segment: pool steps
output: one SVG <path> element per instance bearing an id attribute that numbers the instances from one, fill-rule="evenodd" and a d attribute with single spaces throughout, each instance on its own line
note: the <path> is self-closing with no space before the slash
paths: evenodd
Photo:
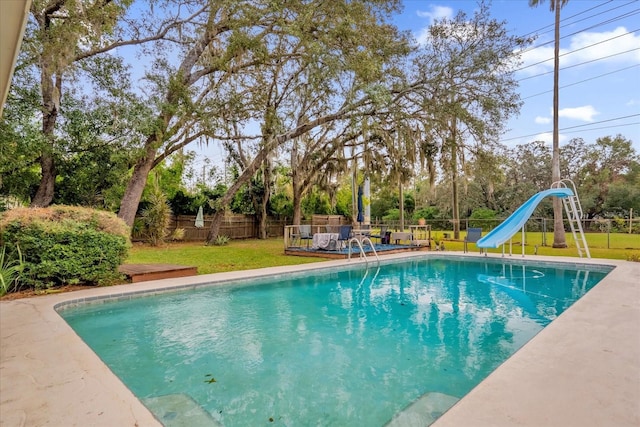
<path id="1" fill-rule="evenodd" d="M 426 393 L 410 404 L 404 409 L 396 414 L 384 427 L 422 427 L 430 425 L 434 422 L 446 411 L 459 401 L 457 397 L 437 392 Z"/>
<path id="2" fill-rule="evenodd" d="M 165 427 L 224 427 L 214 418 L 191 397 L 186 394 L 178 393 L 146 398 L 141 399 L 143 403 Z"/>

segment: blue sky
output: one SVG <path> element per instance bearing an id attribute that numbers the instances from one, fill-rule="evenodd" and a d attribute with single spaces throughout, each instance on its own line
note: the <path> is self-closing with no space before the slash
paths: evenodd
<path id="1" fill-rule="evenodd" d="M 633 141 L 634 148 L 640 154 L 640 0 L 571 0 L 561 9 L 561 59 L 559 111 L 560 145 L 580 136 L 588 143 L 593 143 L 599 137 L 620 134 Z M 502 141 L 507 147 L 539 140 L 551 143 L 552 138 L 553 66 L 553 32 L 554 15 L 549 8 L 549 0 L 536 8 L 528 7 L 528 0 L 494 0 L 490 7 L 492 17 L 506 21 L 506 28 L 515 35 L 539 34 L 533 48 L 523 55 L 523 69 L 517 72 L 516 77 L 520 82 L 519 92 L 524 102 L 520 115 L 510 120 Z M 471 16 L 478 3 L 470 0 L 436 1 L 404 0 L 404 12 L 396 18 L 396 25 L 402 29 L 411 31 L 418 41 L 434 18 L 451 17 L 461 9 Z"/>

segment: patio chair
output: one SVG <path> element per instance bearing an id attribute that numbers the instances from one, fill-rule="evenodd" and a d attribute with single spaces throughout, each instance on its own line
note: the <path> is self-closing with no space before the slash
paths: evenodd
<path id="1" fill-rule="evenodd" d="M 312 226 L 310 225 L 301 225 L 297 228 L 299 228 L 299 235 L 300 233 L 299 239 L 302 240 L 306 240 L 307 242 L 306 246 L 308 250 L 309 246 L 309 241 L 313 240 L 312 231 Z"/>
<path id="2" fill-rule="evenodd" d="M 351 235 L 352 227 L 351 225 L 343 225 L 341 226 L 340 227 L 339 234 L 336 243 L 336 249 L 338 250 L 345 246 L 346 246 L 346 242 L 350 239 Z"/>
<path id="3" fill-rule="evenodd" d="M 481 228 L 469 228 L 467 231 L 467 235 L 465 236 L 464 243 L 464 253 L 468 253 L 468 243 L 475 243 L 481 238 L 482 230 Z M 480 251 L 482 254 L 482 249 Z"/>
<path id="4" fill-rule="evenodd" d="M 388 226 L 384 225 L 381 225 L 379 234 L 371 234 L 370 238 L 375 238 L 379 239 L 380 243 L 382 243 L 382 239 L 384 238 L 386 233 L 388 229 Z"/>

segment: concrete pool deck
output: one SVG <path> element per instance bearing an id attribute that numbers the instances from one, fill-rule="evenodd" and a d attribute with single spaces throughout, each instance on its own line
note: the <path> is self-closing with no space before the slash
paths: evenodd
<path id="1" fill-rule="evenodd" d="M 612 265 L 616 267 L 606 278 L 538 334 L 433 424 L 438 427 L 455 426 L 640 426 L 640 263 L 611 260 L 528 256 L 527 261 Z M 68 302 L 145 292 L 208 283 L 349 265 L 345 260 L 337 260 L 311 264 L 189 277 L 94 289 L 0 302 L 0 426 L 161 426 L 159 422 L 75 333 L 57 313 L 55 307 Z M 389 255 L 385 259 L 432 256 L 420 253 Z M 462 253 L 447 252 L 458 257 Z M 351 264 L 362 262 L 352 259 Z M 467 256 L 478 258 L 477 254 Z"/>

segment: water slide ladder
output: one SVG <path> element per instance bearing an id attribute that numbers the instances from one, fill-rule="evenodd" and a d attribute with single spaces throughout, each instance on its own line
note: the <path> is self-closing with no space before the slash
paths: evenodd
<path id="1" fill-rule="evenodd" d="M 350 261 L 352 252 L 352 243 L 355 242 L 358 246 L 360 250 L 360 258 L 363 258 L 368 266 L 368 259 L 363 248 L 362 242 L 369 244 L 372 249 L 373 253 L 375 256 L 378 267 L 380 263 L 380 261 L 374 245 L 370 238 L 366 236 L 357 236 L 351 238 L 348 242 L 348 261 Z"/>
<path id="2" fill-rule="evenodd" d="M 567 217 L 580 258 L 583 257 L 583 250 L 585 253 L 587 258 L 591 258 L 590 252 L 586 240 L 581 221 L 583 216 L 583 212 L 579 198 L 577 194 L 575 183 L 567 178 L 553 183 L 550 188 L 568 188 L 567 183 L 571 184 L 573 195 L 565 197 L 561 199 L 563 203 Z"/>

